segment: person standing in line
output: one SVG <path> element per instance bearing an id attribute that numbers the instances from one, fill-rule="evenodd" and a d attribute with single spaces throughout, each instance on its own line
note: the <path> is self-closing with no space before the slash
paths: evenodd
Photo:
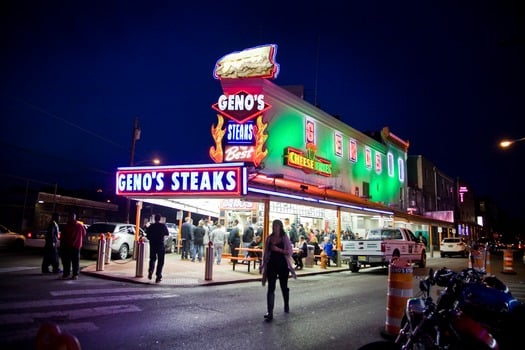
<path id="1" fill-rule="evenodd" d="M 244 227 L 242 238 L 243 248 L 248 248 L 251 243 L 254 239 L 255 232 L 253 226 L 249 225 L 247 225 L 245 229 Z M 244 257 L 246 258 L 249 256 L 249 252 L 245 251 Z"/>
<path id="2" fill-rule="evenodd" d="M 58 213 L 53 213 L 51 220 L 48 225 L 46 233 L 45 238 L 44 254 L 42 264 L 42 273 L 52 273 L 49 270 L 49 266 L 52 265 L 52 272 L 56 274 L 61 272 L 59 266 L 58 247 L 57 249 L 58 241 L 59 227 L 58 225 L 59 217 Z"/>
<path id="3" fill-rule="evenodd" d="M 78 280 L 79 272 L 80 252 L 82 245 L 82 241 L 86 234 L 86 230 L 83 224 L 77 221 L 77 217 L 76 213 L 71 213 L 69 216 L 68 222 L 65 226 L 60 239 L 61 245 L 60 249 L 62 254 L 62 258 L 63 272 L 62 279 L 68 279 L 72 271 L 72 275 L 71 279 Z"/>
<path id="4" fill-rule="evenodd" d="M 204 222 L 203 220 L 199 220 L 198 226 L 193 230 L 193 239 L 194 249 L 191 261 L 195 263 L 195 258 L 197 258 L 199 262 L 202 262 L 203 254 L 204 237 L 206 233 L 204 226 Z"/>
<path id="5" fill-rule="evenodd" d="M 214 250 L 214 257 L 215 255 L 217 266 L 221 263 L 222 254 L 225 240 L 226 236 L 226 231 L 221 223 L 219 223 L 216 227 L 210 234 L 210 240 L 213 244 Z"/>
<path id="6" fill-rule="evenodd" d="M 239 221 L 236 218 L 233 223 L 235 224 L 229 234 L 228 241 L 230 248 L 232 257 L 237 257 L 239 253 L 239 250 L 235 249 L 240 247 L 241 238 L 240 237 Z"/>
<path id="7" fill-rule="evenodd" d="M 185 218 L 181 228 L 182 250 L 182 255 L 181 259 L 184 260 L 188 260 L 191 254 L 190 249 L 190 243 L 192 239 L 193 233 L 192 234 L 193 228 L 193 224 L 192 226 L 191 220 L 192 220 L 190 216 L 189 216 Z"/>
<path id="8" fill-rule="evenodd" d="M 274 220 L 272 223 L 272 232 L 266 239 L 264 247 L 263 260 L 260 269 L 263 276 L 262 280 L 263 286 L 268 282 L 267 299 L 267 312 L 264 316 L 266 322 L 271 322 L 273 319 L 273 314 L 276 284 L 277 278 L 279 279 L 280 286 L 284 302 L 284 312 L 289 313 L 289 295 L 288 280 L 290 272 L 293 278 L 297 277 L 291 263 L 291 257 L 293 253 L 292 243 L 284 230 L 283 224 L 281 220 Z"/>
<path id="9" fill-rule="evenodd" d="M 155 284 L 162 281 L 162 272 L 165 259 L 165 236 L 169 236 L 169 232 L 166 224 L 160 222 L 161 218 L 161 214 L 155 214 L 154 218 L 155 222 L 148 227 L 146 233 L 147 239 L 149 240 L 150 250 L 150 256 L 148 272 L 148 279 L 151 280 L 152 278 L 153 272 L 155 272 L 156 276 Z M 155 265 L 157 262 L 156 269 L 155 271 Z"/>

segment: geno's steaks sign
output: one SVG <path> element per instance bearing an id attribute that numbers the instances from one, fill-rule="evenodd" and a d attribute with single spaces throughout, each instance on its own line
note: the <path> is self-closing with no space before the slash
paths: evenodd
<path id="1" fill-rule="evenodd" d="M 247 175 L 245 167 L 228 164 L 230 166 L 225 166 L 205 165 L 196 167 L 180 166 L 136 167 L 119 168 L 116 174 L 116 195 L 136 195 L 147 196 L 151 195 L 160 196 L 171 196 L 175 195 L 180 196 L 202 195 L 221 196 L 234 196 L 245 195 L 247 192 Z"/>

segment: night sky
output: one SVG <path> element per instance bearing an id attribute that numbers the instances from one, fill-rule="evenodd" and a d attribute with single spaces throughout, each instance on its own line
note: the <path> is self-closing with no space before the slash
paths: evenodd
<path id="1" fill-rule="evenodd" d="M 409 154 L 422 154 L 452 178 L 462 178 L 478 196 L 489 196 L 505 210 L 519 214 L 525 211 L 523 177 L 525 141 L 504 152 L 496 146 L 502 137 L 520 138 L 525 136 L 525 9 L 522 1 L 293 1 L 2 1 L 0 8 L 1 47 L 0 64 L 0 139 L 1 183 L 23 178 L 45 183 L 58 184 L 58 188 L 88 188 L 114 191 L 114 174 L 117 167 L 129 165 L 133 121 L 137 116 L 142 133 L 136 147 L 135 161 L 143 164 L 157 156 L 165 164 L 211 163 L 207 150 L 212 144 L 210 128 L 217 118 L 211 107 L 221 93 L 220 83 L 212 75 L 216 60 L 229 53 L 264 44 L 278 44 L 276 60 L 281 69 L 275 83 L 279 85 L 304 85 L 306 100 L 361 131 L 378 131 L 386 125 L 396 135 L 410 141 Z"/>

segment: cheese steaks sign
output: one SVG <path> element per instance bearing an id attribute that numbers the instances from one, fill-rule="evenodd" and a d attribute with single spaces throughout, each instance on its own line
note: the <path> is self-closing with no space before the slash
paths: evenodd
<path id="1" fill-rule="evenodd" d="M 117 195 L 134 195 L 147 196 L 151 195 L 160 196 L 194 196 L 198 195 L 217 196 L 238 196 L 247 194 L 247 179 L 246 168 L 242 166 L 232 166 L 211 166 L 193 167 L 182 166 L 119 168 L 116 174 L 116 191 Z"/>

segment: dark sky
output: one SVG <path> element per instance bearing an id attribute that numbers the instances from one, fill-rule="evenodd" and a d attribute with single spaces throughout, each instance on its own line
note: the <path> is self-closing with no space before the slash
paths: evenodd
<path id="1" fill-rule="evenodd" d="M 63 187 L 112 188 L 115 168 L 129 164 L 133 118 L 138 117 L 142 133 L 136 149 L 136 162 L 159 156 L 165 164 L 209 163 L 208 149 L 212 143 L 210 127 L 216 120 L 211 106 L 222 92 L 212 74 L 215 62 L 227 53 L 272 42 L 278 46 L 276 59 L 281 68 L 276 85 L 304 85 L 305 99 L 361 131 L 377 131 L 387 125 L 394 134 L 410 141 L 409 154 L 422 154 L 451 177 L 465 180 L 477 195 L 490 196 L 502 207 L 521 213 L 525 211 L 523 177 L 525 141 L 506 151 L 498 150 L 497 143 L 503 137 L 520 138 L 525 136 L 525 13 L 523 1 L 183 1 L 2 1 L 0 8 L 1 47 L 0 64 L 0 135 L 2 182 L 14 176 L 29 178 Z"/>

